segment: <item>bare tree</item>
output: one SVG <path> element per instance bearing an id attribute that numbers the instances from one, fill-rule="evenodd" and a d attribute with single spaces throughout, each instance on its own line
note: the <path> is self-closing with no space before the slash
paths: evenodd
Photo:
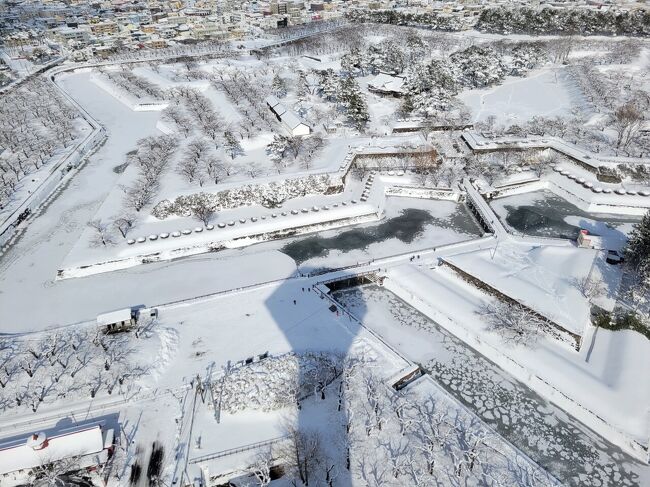
<path id="1" fill-rule="evenodd" d="M 199 164 L 199 160 L 197 160 L 192 157 L 187 157 L 181 161 L 178 165 L 178 173 L 184 177 L 188 183 L 193 183 L 200 179 L 199 176 L 201 172 L 201 169 Z"/>
<path id="2" fill-rule="evenodd" d="M 127 208 L 132 209 L 137 212 L 141 210 L 152 201 L 158 189 L 158 183 L 155 181 L 148 181 L 143 178 L 139 178 L 134 184 L 134 185 L 128 188 L 123 188 L 125 195 L 124 203 Z"/>
<path id="3" fill-rule="evenodd" d="M 214 183 L 214 184 L 218 184 L 227 174 L 227 170 L 224 163 L 219 159 L 215 157 L 207 157 L 203 162 L 204 169 L 208 176 Z"/>
<path id="4" fill-rule="evenodd" d="M 95 219 L 88 222 L 88 225 L 94 232 L 91 238 L 91 245 L 96 246 L 105 246 L 114 245 L 115 243 L 114 237 L 110 231 L 110 224 L 105 223 L 98 219 Z"/>
<path id="5" fill-rule="evenodd" d="M 552 61 L 556 63 L 565 63 L 567 60 L 576 42 L 575 37 L 571 36 L 566 37 L 561 37 L 548 41 L 546 44 L 548 54 Z"/>
<path id="6" fill-rule="evenodd" d="M 334 481 L 338 478 L 339 474 L 339 470 L 337 465 L 333 459 L 329 457 L 326 457 L 323 462 L 323 467 L 325 472 L 324 479 L 328 487 L 334 487 Z"/>
<path id="7" fill-rule="evenodd" d="M 192 216 L 200 221 L 207 226 L 214 217 L 215 213 L 214 209 L 210 201 L 207 200 L 207 198 L 201 198 L 191 207 Z"/>
<path id="8" fill-rule="evenodd" d="M 575 286 L 580 292 L 584 297 L 590 301 L 595 298 L 602 296 L 605 292 L 604 286 L 600 280 L 590 275 L 581 278 L 577 278 L 573 281 Z"/>
<path id="9" fill-rule="evenodd" d="M 390 468 L 391 474 L 395 480 L 399 478 L 406 472 L 409 454 L 409 447 L 407 442 L 405 442 L 403 438 L 390 438 L 387 443 L 381 445 L 384 447 Z"/>
<path id="10" fill-rule="evenodd" d="M 354 176 L 360 180 L 362 180 L 370 173 L 370 169 L 367 162 L 358 158 L 353 161 L 353 163 L 351 167 L 351 171 Z"/>
<path id="11" fill-rule="evenodd" d="M 63 485 L 69 485 L 74 473 L 80 470 L 79 457 L 75 456 L 59 460 L 49 461 L 45 457 L 40 464 L 29 471 L 29 484 L 34 486 L 45 487 L 59 487 Z"/>
<path id="12" fill-rule="evenodd" d="M 291 426 L 287 428 L 288 444 L 282 449 L 282 455 L 289 466 L 299 478 L 305 486 L 309 486 L 309 483 L 322 460 L 321 438 L 320 433 L 314 430 L 302 430 Z"/>
<path id="13" fill-rule="evenodd" d="M 435 176 L 437 181 L 439 181 L 439 175 L 442 174 L 442 166 L 437 159 L 437 153 L 433 150 L 428 152 L 420 152 L 414 155 L 413 158 L 414 170 L 419 183 L 424 186 L 432 176 Z"/>
<path id="14" fill-rule="evenodd" d="M 252 470 L 258 483 L 259 487 L 265 487 L 271 483 L 271 470 L 273 466 L 273 460 L 272 451 L 269 449 L 268 451 L 260 452 L 256 455 L 256 459 L 252 466 Z"/>
<path id="15" fill-rule="evenodd" d="M 543 175 L 548 166 L 548 159 L 543 157 L 539 154 L 529 154 L 525 159 L 525 163 L 532 172 L 539 178 Z"/>
<path id="16" fill-rule="evenodd" d="M 386 477 L 387 469 L 382 459 L 378 458 L 378 456 L 373 454 L 365 454 L 358 461 L 358 467 L 360 471 L 362 479 L 367 487 L 381 487 L 387 484 Z"/>
<path id="17" fill-rule="evenodd" d="M 615 109 L 614 116 L 613 126 L 617 133 L 616 148 L 627 148 L 641 127 L 643 120 L 643 114 L 631 103 L 627 103 Z"/>
<path id="18" fill-rule="evenodd" d="M 209 148 L 208 144 L 202 139 L 195 139 L 187 144 L 186 151 L 187 157 L 192 159 L 198 162 L 208 150 Z"/>
<path id="19" fill-rule="evenodd" d="M 137 222 L 137 217 L 130 213 L 123 213 L 113 219 L 113 226 L 119 231 L 122 237 L 126 238 L 128 234 L 135 226 Z"/>
<path id="20" fill-rule="evenodd" d="M 112 365 L 119 362 L 125 362 L 128 357 L 135 353 L 135 349 L 130 344 L 130 338 L 126 335 L 122 334 L 116 336 L 109 341 L 108 345 L 104 351 L 105 358 L 104 363 L 104 370 L 109 371 Z"/>
<path id="21" fill-rule="evenodd" d="M 490 330 L 496 332 L 507 342 L 522 344 L 535 342 L 541 334 L 542 330 L 546 325 L 545 321 L 536 313 L 524 306 L 518 303 L 509 303 L 501 301 L 495 301 L 482 306 L 477 313 L 485 318 Z"/>
<path id="22" fill-rule="evenodd" d="M 179 106 L 175 105 L 170 105 L 162 112 L 161 117 L 164 121 L 168 121 L 174 123 L 184 135 L 186 138 L 192 130 L 192 123 L 190 119 L 184 115 L 183 110 Z"/>
<path id="23" fill-rule="evenodd" d="M 262 174 L 262 169 L 259 164 L 254 161 L 251 161 L 246 167 L 246 172 L 251 179 L 255 179 L 256 178 Z"/>

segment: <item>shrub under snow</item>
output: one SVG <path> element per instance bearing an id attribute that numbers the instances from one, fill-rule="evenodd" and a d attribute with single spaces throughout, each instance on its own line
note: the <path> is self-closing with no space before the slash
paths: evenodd
<path id="1" fill-rule="evenodd" d="M 208 193 L 202 192 L 177 197 L 173 201 L 163 200 L 154 207 L 152 213 L 157 219 L 164 219 L 171 215 L 186 216 L 193 214 L 195 209 L 200 206 L 208 206 L 214 211 L 229 209 L 255 204 L 270 208 L 278 207 L 287 200 L 309 194 L 325 194 L 331 187 L 330 175 L 312 175 L 306 178 L 290 179 L 286 181 L 255 185 L 249 184 L 215 193 Z"/>
<path id="2" fill-rule="evenodd" d="M 227 374 L 224 380 L 214 381 L 213 386 L 214 397 L 218 399 L 223 411 L 233 413 L 247 409 L 269 411 L 293 405 L 300 399 L 315 393 L 336 379 L 342 368 L 342 357 L 334 354 L 319 352 L 308 352 L 301 354 L 290 353 L 277 357 L 270 357 L 249 365 L 242 366 Z"/>
<path id="3" fill-rule="evenodd" d="M 457 81 L 466 86 L 472 88 L 485 87 L 500 82 L 508 73 L 508 69 L 500 56 L 492 48 L 486 48 L 474 45 L 462 51 L 459 51 L 451 55 L 450 59 L 453 65 L 456 73 Z"/>

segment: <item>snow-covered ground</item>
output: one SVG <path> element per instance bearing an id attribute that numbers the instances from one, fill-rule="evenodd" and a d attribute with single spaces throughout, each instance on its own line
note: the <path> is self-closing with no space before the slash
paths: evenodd
<path id="1" fill-rule="evenodd" d="M 100 418 L 119 429 L 119 442 L 108 485 L 126 485 L 134 462 L 145 468 L 154 441 L 163 446 L 165 481 L 177 481 L 186 468 L 189 480 L 200 472 L 220 483 L 247 471 L 268 451 L 279 459 L 293 429 L 318 432 L 323 444 L 322 460 L 312 485 L 328 485 L 325 469 L 336 462 L 336 485 L 505 485 L 640 486 L 650 483 L 650 468 L 624 451 L 642 458 L 650 437 L 650 386 L 641 374 L 650 367 L 650 342 L 637 332 L 594 329 L 590 323 L 591 302 L 612 309 L 621 277 L 621 269 L 605 263 L 603 251 L 578 248 L 560 238 L 574 238 L 579 227 L 601 237 L 605 249 L 622 249 L 634 219 L 585 212 L 547 191 L 528 191 L 485 202 L 467 178 L 448 192 L 419 188 L 418 177 L 401 171 L 361 178 L 348 168 L 354 154 L 391 154 L 430 146 L 423 134 L 389 135 L 402 101 L 368 93 L 369 75 L 356 78 L 371 116 L 365 135 L 350 126 L 342 108 L 316 94 L 314 73 L 298 95 L 298 69 L 340 68 L 340 53 L 323 55 L 321 62 L 280 53 L 277 57 L 200 61 L 193 72 L 182 64 L 134 67 L 133 73 L 164 90 L 196 88 L 225 124 L 219 130 L 237 130 L 242 153 L 230 156 L 219 133 L 210 143 L 209 153 L 228 162 L 228 174 L 198 182 L 181 175 L 190 140 L 205 136 L 196 125 L 187 134 L 159 112 L 136 111 L 130 98 L 91 69 L 61 75 L 57 82 L 105 127 L 109 138 L 0 260 L 1 353 L 12 350 L 13 383 L 0 389 L 0 436 L 32 432 L 62 422 Z M 498 123 L 522 123 L 534 115 L 567 116 L 584 101 L 560 68 L 543 68 L 494 87 L 461 94 L 477 122 L 495 114 Z M 111 222 L 123 209 L 123 190 L 143 175 L 132 155 L 147 143 L 140 140 L 164 134 L 178 136 L 169 164 L 160 175 L 154 198 L 137 211 L 137 223 L 126 238 L 115 234 L 116 245 L 99 245 L 89 220 Z M 492 329 L 482 310 L 497 300 L 449 267 L 454 266 L 581 338 L 579 352 L 566 341 L 538 334 L 514 344 Z M 287 130 L 271 117 L 253 121 L 276 73 L 288 84 L 283 103 L 309 121 L 325 141 L 321 148 L 281 165 L 265 146 Z M 194 195 L 265 185 L 285 194 L 275 183 L 327 173 L 336 189 L 307 191 L 282 200 L 279 207 L 254 201 L 220 206 L 209 224 L 173 205 Z M 98 313 L 141 305 L 158 307 L 158 317 L 142 337 L 129 333 L 107 338 L 96 330 Z M 595 176 L 585 169 L 575 169 L 575 179 L 553 172 L 534 184 L 578 200 L 593 192 L 575 181 Z M 384 285 L 355 286 L 324 296 L 322 279 L 345 279 L 367 271 Z M 426 374 L 399 392 L 392 389 L 392 378 L 418 363 Z M 605 282 L 605 293 L 590 300 L 579 284 L 591 275 Z M 498 231 L 485 235 L 466 205 L 477 207 Z M 229 76 L 259 92 L 250 98 L 227 90 Z M 440 134 L 447 145 L 461 143 L 457 157 L 473 149 L 453 135 Z M 48 347 L 64 338 L 67 359 Z M 148 264 L 119 270 L 118 261 Z M 98 262 L 106 265 L 106 273 L 90 275 Z M 378 43 L 388 34 L 379 32 L 365 39 Z M 65 360 L 83 365 L 73 376 Z M 642 194 L 628 194 L 625 201 L 644 201 Z M 260 442 L 270 442 L 260 447 L 228 452 Z M 28 366 L 32 356 L 38 363 L 37 374 Z M 483 149 L 503 148 L 489 140 Z M 78 271 L 58 277 L 60 268 Z"/>
<path id="2" fill-rule="evenodd" d="M 525 122 L 535 115 L 549 117 L 568 115 L 573 107 L 581 102 L 575 90 L 564 77 L 560 68 L 549 69 L 545 68 L 532 73 L 524 78 L 509 78 L 504 83 L 490 88 L 470 90 L 464 92 L 458 96 L 470 109 L 474 121 L 484 120 L 490 116 L 494 116 L 497 124 L 511 125 Z"/>
<path id="3" fill-rule="evenodd" d="M 253 453 L 227 455 L 214 461 L 200 458 L 228 449 L 286 435 L 286 424 L 297 424 L 304 428 L 322 429 L 324 438 L 338 433 L 332 426 L 345 419 L 337 410 L 338 394 L 336 383 L 325 391 L 326 400 L 321 401 L 319 395 L 302 399 L 299 411 L 279 396 L 276 401 L 266 400 L 264 408 L 259 408 L 255 389 L 248 391 L 251 397 L 232 410 L 227 398 L 219 396 L 220 378 L 226 370 L 231 370 L 229 380 L 256 386 L 242 361 L 268 353 L 271 357 L 249 367 L 251 372 L 265 370 L 271 375 L 266 386 L 273 388 L 269 380 L 282 380 L 283 364 L 296 364 L 285 360 L 286 354 L 325 353 L 362 361 L 366 366 L 358 369 L 373 374 L 386 407 L 395 399 L 382 382 L 409 364 L 348 316 L 330 311 L 328 301 L 323 300 L 301 280 L 276 283 L 262 288 L 196 302 L 160 308 L 156 332 L 172 336 L 174 340 L 166 340 L 151 362 L 156 364 L 156 387 L 149 387 L 133 395 L 127 404 L 122 403 L 122 395 L 111 398 L 99 393 L 93 405 L 94 414 L 106 417 L 119 410 L 121 444 L 117 452 L 118 459 L 132 461 L 156 440 L 164 447 L 166 474 L 172 477 L 185 457 L 214 473 L 245 470 Z M 420 385 L 403 397 L 412 407 L 433 407 L 430 413 L 444 415 L 466 435 L 479 434 L 489 447 L 481 455 L 496 469 L 498 462 L 506 473 L 509 461 L 515 461 L 533 477 L 555 483 L 519 452 L 508 445 L 432 382 L 422 378 Z M 44 425 L 58 410 L 45 403 L 28 424 L 2 421 L 0 431 L 16 433 Z M 356 462 L 376 453 L 367 443 L 358 443 L 353 454 L 355 458 L 350 485 L 361 485 L 362 468 Z M 215 381 L 215 393 L 197 399 L 190 388 L 198 376 Z M 440 465 L 436 467 L 439 475 L 452 475 L 454 458 L 442 449 L 435 455 Z M 363 411 L 363 396 L 352 392 L 345 394 L 345 408 L 358 408 L 359 419 Z M 80 421 L 88 416 L 73 402 L 67 402 L 67 412 Z M 309 374 L 314 369 L 300 361 L 297 375 Z M 399 426 L 386 412 L 388 431 Z M 349 474 L 342 470 L 340 474 L 341 482 Z M 240 384 L 236 390 L 246 392 Z M 468 471 L 470 486 L 474 482 Z M 351 391 L 362 391 L 355 385 Z M 355 421 L 355 428 L 363 426 Z M 366 379 L 359 377 L 360 385 Z"/>
<path id="4" fill-rule="evenodd" d="M 583 297 L 576 283 L 589 276 L 596 253 L 594 249 L 577 249 L 573 247 L 537 246 L 521 245 L 509 243 L 500 244 L 496 250 L 487 250 L 452 256 L 447 259 L 452 264 L 516 300 L 533 308 L 565 329 L 581 335 L 589 322 L 590 314 L 590 306 Z"/>

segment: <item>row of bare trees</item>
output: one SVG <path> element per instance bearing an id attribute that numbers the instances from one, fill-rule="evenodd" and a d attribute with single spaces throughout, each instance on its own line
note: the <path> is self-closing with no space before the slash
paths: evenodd
<path id="1" fill-rule="evenodd" d="M 0 209 L 4 207 L 13 197 L 21 182 L 26 176 L 38 170 L 50 160 L 56 153 L 69 146 L 79 134 L 78 121 L 79 113 L 64 100 L 51 83 L 43 79 L 36 78 L 3 95 L 0 108 Z"/>
<path id="2" fill-rule="evenodd" d="M 642 78 L 648 74 L 646 69 L 642 75 L 617 69 L 610 70 L 603 72 L 592 64 L 583 63 L 570 66 L 568 72 L 570 77 L 578 86 L 590 104 L 596 111 L 608 115 L 591 129 L 577 130 L 576 138 L 585 139 L 587 143 L 598 143 L 602 136 L 608 129 L 612 131 L 614 136 L 608 143 L 614 146 L 615 152 L 621 151 L 626 155 L 647 155 L 650 150 L 650 140 L 647 135 L 642 133 L 641 129 L 647 118 L 647 114 L 650 107 L 650 93 L 643 89 Z"/>
<path id="3" fill-rule="evenodd" d="M 169 165 L 178 147 L 178 140 L 172 136 L 163 135 L 147 137 L 138 141 L 138 149 L 128 155 L 129 161 L 138 167 L 140 175 L 133 185 L 123 188 L 125 195 L 124 207 L 137 213 L 152 201 L 159 188 L 160 178 Z"/>
<path id="4" fill-rule="evenodd" d="M 230 70 L 217 73 L 213 76 L 212 82 L 216 89 L 223 90 L 245 120 L 238 126 L 242 136 L 250 137 L 263 130 L 273 130 L 276 124 L 264 100 L 271 91 L 271 77 L 260 70 L 246 70 L 232 67 Z"/>
<path id="5" fill-rule="evenodd" d="M 148 97 L 152 99 L 160 100 L 167 97 L 163 91 L 154 83 L 141 76 L 136 75 L 126 65 L 122 65 L 119 70 L 110 70 L 103 68 L 99 68 L 100 72 L 112 82 L 123 90 L 139 99 Z"/>
<path id="6" fill-rule="evenodd" d="M 97 218 L 90 220 L 87 224 L 92 231 L 89 245 L 99 247 L 106 247 L 116 243 L 116 236 L 120 234 L 123 239 L 136 227 L 139 220 L 140 211 L 152 202 L 159 190 L 161 177 L 169 166 L 177 150 L 178 141 L 174 136 L 163 135 L 159 136 L 151 136 L 141 139 L 137 142 L 138 148 L 127 154 L 128 164 L 134 164 L 138 169 L 139 175 L 132 184 L 121 188 L 124 193 L 123 204 L 119 212 L 115 215 L 107 219 Z"/>
<path id="7" fill-rule="evenodd" d="M 42 404 L 81 394 L 94 398 L 101 389 L 110 394 L 117 390 L 121 394 L 132 394 L 135 380 L 148 373 L 149 365 L 138 358 L 136 353 L 140 344 L 133 334 L 106 335 L 88 327 L 45 334 L 37 338 L 0 338 L 0 408 L 4 411 L 16 408 L 28 408 L 35 412 Z M 142 323 L 137 331 L 140 338 L 147 338 L 151 336 L 154 324 L 148 321 Z"/>

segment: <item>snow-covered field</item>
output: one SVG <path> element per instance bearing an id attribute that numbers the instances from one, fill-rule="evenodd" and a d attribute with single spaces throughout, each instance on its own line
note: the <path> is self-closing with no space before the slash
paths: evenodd
<path id="1" fill-rule="evenodd" d="M 551 69 L 542 69 L 537 72 L 532 73 L 526 78 L 514 78 L 506 80 L 503 84 L 490 88 L 470 90 L 464 92 L 458 97 L 471 109 L 473 121 L 484 120 L 493 115 L 496 119 L 496 123 L 508 125 L 525 122 L 533 116 L 539 116 L 552 117 L 569 115 L 573 107 L 580 104 L 579 94 L 565 77 L 560 67 Z"/>
<path id="2" fill-rule="evenodd" d="M 360 27 L 358 31 L 300 46 L 277 47 L 268 58 L 243 52 L 233 58 L 83 69 L 58 75 L 55 81 L 106 129 L 107 140 L 0 257 L 0 437 L 8 437 L 97 419 L 117 429 L 115 456 L 104 473 L 110 486 L 136 485 L 129 479 L 139 467 L 146 471 L 152 451 L 162 447 L 164 483 L 183 486 L 201 477 L 212 487 L 240 477 L 236 485 L 263 485 L 271 466 L 283 464 L 285 476 L 270 483 L 279 487 L 307 484 L 335 487 L 423 485 L 640 487 L 650 483 L 650 467 L 642 462 L 650 440 L 650 385 L 642 373 L 650 368 L 650 341 L 637 331 L 594 328 L 592 305 L 611 311 L 618 304 L 623 268 L 605 263 L 607 249 L 623 250 L 636 218 L 589 213 L 564 200 L 607 204 L 608 193 L 594 193 L 585 183 L 598 178 L 588 163 L 571 177 L 535 167 L 535 156 L 547 164 L 552 148 L 511 158 L 502 143 L 465 130 L 483 145 L 471 146 L 455 130 L 390 134 L 400 118 L 428 114 L 433 125 L 483 123 L 524 126 L 535 116 L 573 124 L 593 101 L 560 62 L 534 61 L 535 48 L 527 46 L 518 69 L 509 71 L 517 52 L 506 46 L 499 53 L 488 46 L 495 36 L 452 35 L 441 44 L 438 32 L 407 30 L 410 46 L 401 56 L 389 56 L 402 42 L 402 26 Z M 136 330 L 106 336 L 95 322 L 98 313 L 133 307 L 157 307 L 157 319 L 139 321 Z M 271 93 L 313 130 L 308 137 L 293 137 L 263 101 Z M 367 88 L 378 72 L 393 70 L 404 78 L 401 97 L 375 94 Z M 643 175 L 620 172 L 620 182 L 602 183 L 607 188 L 625 187 L 626 204 L 645 203 Z M 531 182 L 487 203 L 479 192 L 500 182 Z M 573 241 L 582 227 L 603 241 L 598 249 L 577 248 Z M 629 154 L 605 162 L 608 169 L 623 163 L 643 166 L 644 158 Z M 424 374 L 400 390 L 395 381 L 420 367 Z M 582 119 L 582 129 L 563 128 L 575 140 L 597 122 Z M 598 143 L 613 145 L 614 129 L 602 127 Z M 453 84 L 453 96 L 439 91 L 438 81 Z M 569 59 L 589 59 L 586 49 Z"/>

